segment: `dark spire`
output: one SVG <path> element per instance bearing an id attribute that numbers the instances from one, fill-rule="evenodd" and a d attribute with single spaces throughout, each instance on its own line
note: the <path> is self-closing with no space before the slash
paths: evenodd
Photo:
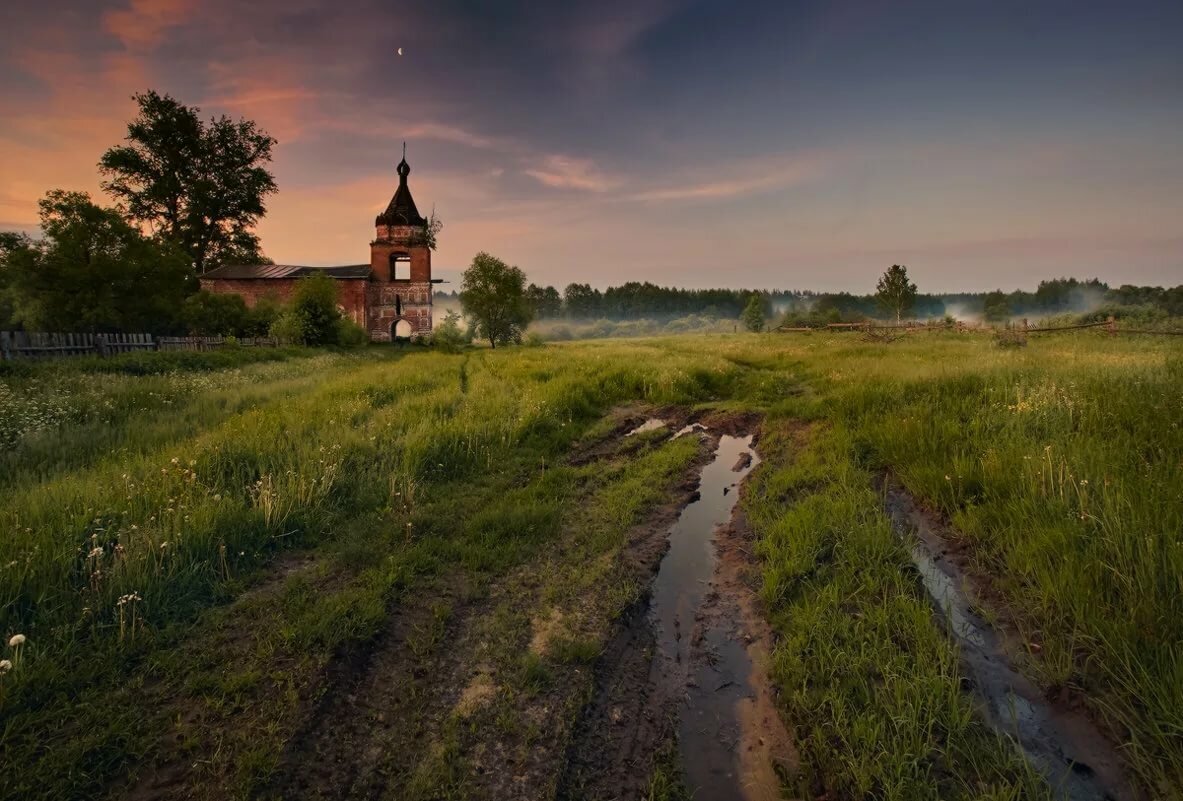
<path id="1" fill-rule="evenodd" d="M 423 226 L 428 223 L 418 212 L 410 192 L 407 181 L 410 171 L 410 167 L 406 160 L 406 143 L 403 142 L 403 157 L 397 166 L 397 172 L 399 176 L 399 185 L 392 199 L 384 212 L 376 217 L 375 226 Z"/>

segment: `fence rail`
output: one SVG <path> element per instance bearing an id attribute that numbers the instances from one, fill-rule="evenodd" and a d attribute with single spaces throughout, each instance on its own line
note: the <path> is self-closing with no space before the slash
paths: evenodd
<path id="1" fill-rule="evenodd" d="M 242 338 L 236 339 L 222 337 L 170 337 L 145 334 L 106 334 L 0 331 L 0 361 L 56 358 L 70 356 L 95 355 L 104 358 L 123 353 L 142 351 L 212 351 L 233 344 L 250 347 L 276 347 L 284 343 L 273 337 Z"/>

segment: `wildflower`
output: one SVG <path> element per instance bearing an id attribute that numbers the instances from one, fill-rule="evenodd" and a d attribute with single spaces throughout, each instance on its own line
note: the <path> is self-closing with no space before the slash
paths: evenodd
<path id="1" fill-rule="evenodd" d="M 166 541 L 161 543 L 159 547 L 162 549 L 166 549 L 169 545 L 170 544 Z"/>
<path id="2" fill-rule="evenodd" d="M 8 672 L 12 669 L 13 665 L 11 661 L 7 659 L 3 659 L 5 660 L 0 660 L 0 676 Z"/>
<path id="3" fill-rule="evenodd" d="M 949 475 L 945 475 L 945 477 L 944 477 L 946 481 L 951 481 L 951 476 Z"/>
<path id="4" fill-rule="evenodd" d="M 177 457 L 173 457 L 171 461 L 172 464 L 177 464 L 179 463 L 179 459 Z"/>
<path id="5" fill-rule="evenodd" d="M 22 634 L 14 634 L 9 640 L 9 646 L 15 648 L 16 648 L 22 645 L 26 642 L 26 637 Z"/>

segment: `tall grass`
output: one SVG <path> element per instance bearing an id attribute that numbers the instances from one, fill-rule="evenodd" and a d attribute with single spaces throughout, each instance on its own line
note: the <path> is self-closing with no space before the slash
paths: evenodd
<path id="1" fill-rule="evenodd" d="M 1040 788 L 976 722 L 961 689 L 954 651 L 932 625 L 923 594 L 868 485 L 872 472 L 889 468 L 917 496 L 950 516 L 1032 648 L 1029 667 L 1050 687 L 1076 689 L 1126 738 L 1143 780 L 1165 798 L 1183 788 L 1183 544 L 1183 342 L 1103 337 L 1087 332 L 1033 339 L 1026 349 L 999 350 L 984 339 L 931 333 L 883 346 L 839 335 L 701 335 L 462 353 L 330 354 L 269 364 L 143 369 L 145 375 L 29 372 L 0 379 L 0 486 L 0 635 L 26 634 L 19 666 L 0 677 L 0 713 L 6 720 L 5 746 L 18 728 L 35 748 L 38 710 L 107 681 L 179 635 L 201 610 L 231 598 L 280 551 L 344 539 L 343 555 L 368 565 L 409 541 L 417 544 L 400 570 L 447 561 L 479 570 L 501 570 L 562 520 L 557 472 L 545 472 L 613 403 L 714 404 L 766 411 L 771 421 L 750 510 L 762 539 L 766 596 L 784 638 L 774 668 L 815 778 L 845 797 L 1037 797 Z M 367 589 L 316 619 L 317 643 L 334 643 L 333 626 L 372 631 L 385 612 L 381 593 Z M 526 469 L 551 477 L 518 493 L 509 478 Z M 813 421 L 809 438 L 794 438 L 799 421 Z"/>
<path id="2" fill-rule="evenodd" d="M 23 669 L 5 677 L 5 705 L 33 702 L 55 671 L 67 674 L 95 652 L 133 650 L 136 642 L 218 598 L 229 581 L 254 569 L 277 550 L 329 536 L 332 521 L 391 503 L 398 486 L 459 481 L 484 472 L 495 472 L 522 447 L 555 454 L 610 403 L 641 397 L 661 403 L 705 398 L 731 368 L 721 361 L 712 368 L 682 360 L 653 369 L 641 361 L 592 352 L 579 359 L 555 360 L 545 353 L 483 353 L 468 359 L 463 392 L 459 378 L 465 357 L 422 353 L 393 362 L 343 361 L 317 364 L 318 383 L 300 383 L 300 394 L 281 393 L 283 402 L 255 404 L 223 416 L 200 415 L 198 430 L 154 448 L 151 443 L 37 483 L 19 484 L 0 501 L 0 526 L 9 533 L 0 543 L 0 632 L 26 634 L 29 642 Z M 112 408 L 143 410 L 144 397 L 118 382 L 106 385 Z M 137 414 L 113 414 L 106 421 L 130 434 L 136 428 Z M 209 385 L 239 393 L 236 377 L 215 374 L 204 377 Z M 67 420 L 56 429 L 68 449 L 72 430 Z M 165 378 L 144 380 L 152 398 Z M 284 382 L 283 370 L 272 381 Z"/>

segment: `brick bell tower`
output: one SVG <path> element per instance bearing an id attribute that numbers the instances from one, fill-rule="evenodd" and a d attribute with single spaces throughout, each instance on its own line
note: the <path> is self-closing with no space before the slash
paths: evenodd
<path id="1" fill-rule="evenodd" d="M 406 160 L 406 146 L 404 142 L 403 158 L 397 166 L 399 184 L 388 206 L 375 220 L 376 234 L 371 246 L 371 282 L 368 288 L 368 330 L 372 341 L 386 341 L 423 336 L 432 330 L 432 301 L 431 252 L 426 235 L 429 221 L 419 214 L 408 186 L 409 166 Z"/>

